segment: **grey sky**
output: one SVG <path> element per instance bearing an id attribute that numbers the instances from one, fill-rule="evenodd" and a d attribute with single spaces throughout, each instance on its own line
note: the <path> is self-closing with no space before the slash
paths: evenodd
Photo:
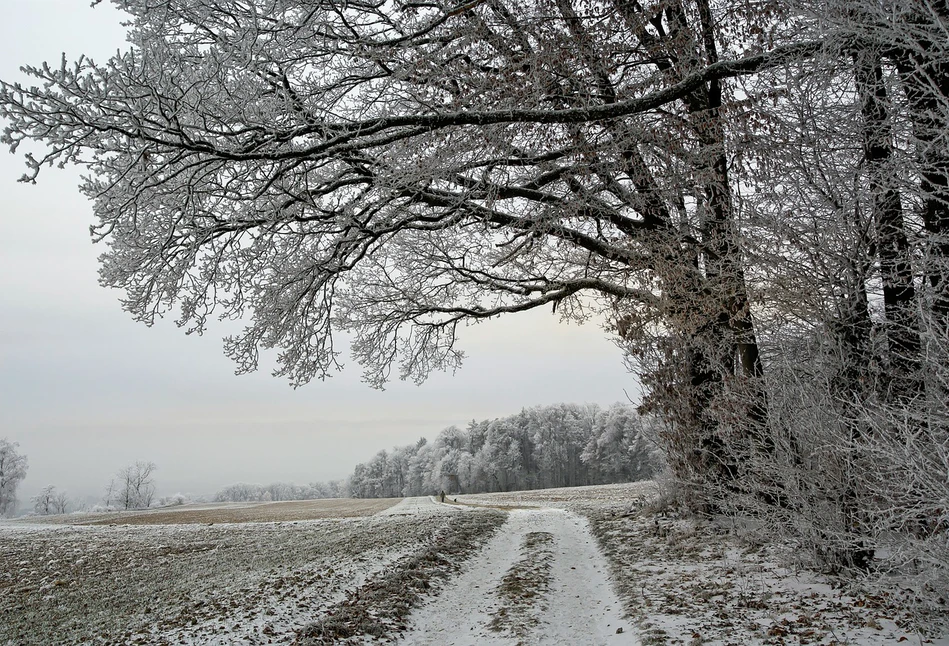
<path id="1" fill-rule="evenodd" d="M 169 320 L 150 328 L 133 322 L 120 308 L 118 294 L 98 287 L 96 257 L 101 251 L 88 241 L 91 207 L 76 191 L 78 170 L 45 170 L 36 186 L 15 183 L 23 171 L 22 159 L 0 152 L 0 413 L 0 436 L 19 442 L 30 461 L 30 472 L 19 493 L 22 501 L 49 483 L 74 495 L 99 494 L 113 473 L 133 460 L 152 460 L 160 467 L 155 477 L 162 495 L 178 492 L 207 493 L 232 482 L 309 481 L 342 477 L 378 450 L 433 435 L 446 425 L 511 414 L 525 407 L 564 401 L 608 404 L 638 393 L 635 379 L 624 371 L 619 353 L 596 325 L 563 325 L 547 310 L 489 322 L 466 330 L 461 341 L 469 359 L 456 376 L 436 374 L 420 387 L 395 381 L 382 393 L 361 384 L 359 367 L 352 363 L 340 376 L 296 390 L 265 372 L 235 378 L 231 362 L 222 355 L 220 325 L 202 337 L 187 336 Z M 20 64 L 57 63 L 63 50 L 72 60 L 82 52 L 102 61 L 125 44 L 115 11 L 105 3 L 91 10 L 88 0 L 2 0 L 3 21 L 0 25 L 0 79 L 16 81 Z"/>

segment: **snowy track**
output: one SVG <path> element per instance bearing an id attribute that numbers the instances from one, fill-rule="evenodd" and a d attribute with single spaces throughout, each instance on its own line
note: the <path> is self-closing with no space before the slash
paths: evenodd
<path id="1" fill-rule="evenodd" d="M 610 584 L 606 560 L 599 551 L 584 519 L 562 509 L 513 510 L 507 522 L 455 580 L 450 583 L 439 596 L 412 614 L 404 643 L 413 646 L 431 645 L 524 644 L 620 645 L 638 643 L 631 630 L 631 622 L 622 619 L 622 607 Z"/>
<path id="2" fill-rule="evenodd" d="M 463 509 L 456 506 L 436 503 L 434 497 L 413 497 L 405 498 L 396 504 L 377 513 L 378 516 L 426 515 L 446 513 L 460 511 Z"/>

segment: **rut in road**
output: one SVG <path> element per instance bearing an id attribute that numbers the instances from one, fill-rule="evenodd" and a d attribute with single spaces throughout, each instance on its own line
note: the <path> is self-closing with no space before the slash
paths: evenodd
<path id="1" fill-rule="evenodd" d="M 404 644 L 415 646 L 455 646 L 489 644 L 557 645 L 562 644 L 597 646 L 638 644 L 628 619 L 624 619 L 622 605 L 611 587 L 607 563 L 597 546 L 585 519 L 565 511 L 554 509 L 514 510 L 505 524 L 456 578 L 449 582 L 440 594 L 411 614 Z"/>

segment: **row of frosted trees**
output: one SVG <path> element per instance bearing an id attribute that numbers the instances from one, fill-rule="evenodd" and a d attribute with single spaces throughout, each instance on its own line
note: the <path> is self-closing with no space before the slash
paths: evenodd
<path id="1" fill-rule="evenodd" d="M 227 486 L 215 493 L 213 500 L 217 502 L 288 501 L 346 497 L 344 481 L 334 480 L 326 482 L 314 482 L 303 485 L 298 485 L 291 483 L 277 482 L 266 485 L 243 483 L 238 483 Z"/>
<path id="2" fill-rule="evenodd" d="M 349 482 L 352 497 L 393 497 L 432 494 L 443 490 L 450 493 L 491 492 L 625 482 L 649 478 L 656 472 L 660 461 L 651 420 L 639 417 L 633 407 L 619 403 L 604 410 L 595 405 L 558 404 L 553 406 L 530 408 L 510 417 L 481 421 L 473 421 L 463 430 L 454 426 L 444 429 L 431 444 L 423 438 L 414 444 L 381 451 L 367 462 L 356 466 Z"/>

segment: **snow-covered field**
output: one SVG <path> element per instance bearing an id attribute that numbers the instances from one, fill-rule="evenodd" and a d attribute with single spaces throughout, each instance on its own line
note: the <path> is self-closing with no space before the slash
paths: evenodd
<path id="1" fill-rule="evenodd" d="M 456 500 L 463 504 L 518 508 L 558 508 L 586 515 L 603 509 L 612 513 L 637 511 L 649 500 L 658 494 L 658 487 L 652 480 L 632 483 L 523 491 L 455 496 L 451 497 L 448 501 Z"/>
<path id="2" fill-rule="evenodd" d="M 780 551 L 753 544 L 721 525 L 639 512 L 655 490 L 651 483 L 594 487 L 451 497 L 444 506 L 429 498 L 382 501 L 310 501 L 305 504 L 224 505 L 83 518 L 69 516 L 42 523 L 0 522 L 0 645 L 113 644 L 332 644 L 336 643 L 475 644 L 570 644 L 596 646 L 615 644 L 949 644 L 949 640 L 915 632 L 912 618 L 899 608 L 898 595 L 877 587 L 863 593 L 843 589 L 832 579 L 786 567 Z"/>
<path id="3" fill-rule="evenodd" d="M 177 508 L 170 511 L 88 518 L 97 525 L 79 525 L 81 518 L 71 515 L 59 518 L 60 523 L 0 522 L 0 643 L 11 646 L 69 644 L 263 644 L 292 642 L 304 627 L 325 617 L 333 608 L 385 570 L 399 567 L 401 560 L 438 540 L 451 529 L 457 510 L 429 504 L 429 513 L 371 515 L 398 501 L 346 501 L 311 501 L 309 513 L 302 514 L 300 505 L 229 506 L 206 509 Z M 276 522 L 221 523 L 221 519 L 248 521 L 252 509 L 260 511 L 258 520 L 269 521 L 283 508 L 289 517 L 337 514 L 352 517 Z"/>

